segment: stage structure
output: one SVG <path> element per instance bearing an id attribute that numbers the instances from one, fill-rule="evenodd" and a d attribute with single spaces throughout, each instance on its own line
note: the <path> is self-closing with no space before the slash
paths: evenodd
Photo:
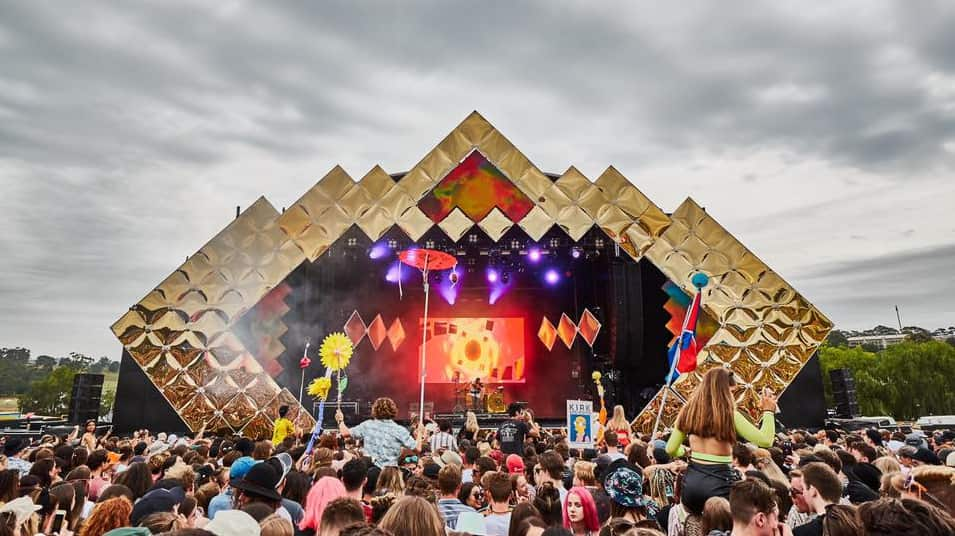
<path id="1" fill-rule="evenodd" d="M 497 389 L 495 405 L 512 400 L 528 401 L 539 417 L 560 416 L 566 398 L 593 398 L 590 370 L 603 371 L 609 398 L 627 406 L 640 430 L 650 430 L 662 399 L 667 347 L 681 324 L 696 272 L 705 272 L 711 281 L 704 291 L 699 337 L 704 344 L 697 371 L 678 377 L 662 417 L 668 425 L 709 367 L 730 366 L 744 386 L 738 401 L 756 416 L 760 390 L 768 386 L 781 393 L 795 379 L 832 328 L 829 320 L 689 198 L 668 215 L 611 166 L 593 182 L 572 166 L 561 175 L 543 173 L 476 111 L 469 116 L 408 172 L 389 175 L 377 165 L 357 181 L 336 166 L 289 208 L 281 213 L 261 197 L 111 326 L 124 348 L 115 415 L 127 427 L 156 426 L 235 432 L 258 438 L 269 434 L 279 405 L 291 405 L 291 417 L 307 428 L 314 424 L 309 401 L 298 401 L 299 384 L 323 373 L 316 360 L 304 376 L 297 367 L 307 341 L 342 330 L 356 343 L 345 394 L 358 411 L 377 395 L 393 396 L 401 409 L 418 406 L 418 377 L 428 377 L 429 405 L 449 408 L 460 400 L 455 380 L 480 377 Z M 418 247 L 448 252 L 460 261 L 455 273 L 433 273 L 432 313 L 424 323 L 421 280 L 409 281 L 415 270 L 395 271 L 398 251 Z M 425 345 L 429 361 L 421 371 L 417 359 Z M 403 297 L 394 285 L 404 278 Z"/>

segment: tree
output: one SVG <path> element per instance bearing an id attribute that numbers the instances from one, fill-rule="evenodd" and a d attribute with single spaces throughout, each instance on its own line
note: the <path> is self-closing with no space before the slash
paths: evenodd
<path id="1" fill-rule="evenodd" d="M 101 401 L 100 405 L 99 414 L 103 416 L 108 415 L 112 412 L 115 401 L 115 392 L 112 390 L 104 390 L 101 397 Z"/>
<path id="2" fill-rule="evenodd" d="M 76 370 L 66 366 L 59 366 L 43 378 L 35 380 L 31 383 L 28 391 L 19 398 L 20 412 L 34 412 L 46 415 L 57 416 L 67 414 L 72 386 Z"/>
<path id="3" fill-rule="evenodd" d="M 0 360 L 7 362 L 11 362 L 28 363 L 30 356 L 30 350 L 20 347 L 14 348 L 0 348 Z"/>
<path id="4" fill-rule="evenodd" d="M 849 368 L 853 374 L 860 411 L 865 415 L 882 415 L 887 414 L 889 410 L 882 401 L 880 395 L 884 386 L 881 378 L 873 374 L 877 367 L 878 358 L 876 354 L 859 347 L 851 348 L 838 348 L 825 345 L 819 349 L 819 356 L 823 374 L 824 390 L 827 402 L 830 407 L 835 405 L 829 372 L 834 369 Z"/>
<path id="5" fill-rule="evenodd" d="M 848 347 L 848 338 L 844 332 L 840 330 L 832 330 L 827 337 L 826 342 L 829 346 L 836 347 Z"/>
<path id="6" fill-rule="evenodd" d="M 59 360 L 59 366 L 70 368 L 76 372 L 84 372 L 88 370 L 93 363 L 93 358 L 76 352 L 71 352 L 68 357 L 64 357 Z"/>
<path id="7" fill-rule="evenodd" d="M 56 366 L 57 360 L 51 356 L 45 355 L 41 355 L 36 358 L 35 362 L 35 366 L 39 368 L 51 369 Z"/>
<path id="8" fill-rule="evenodd" d="M 102 356 L 99 360 L 92 364 L 89 368 L 89 372 L 95 374 L 101 374 L 107 371 L 111 361 L 108 357 Z"/>
<path id="9" fill-rule="evenodd" d="M 111 361 L 108 367 L 108 372 L 113 373 L 118 373 L 120 369 L 120 362 L 118 361 Z"/>

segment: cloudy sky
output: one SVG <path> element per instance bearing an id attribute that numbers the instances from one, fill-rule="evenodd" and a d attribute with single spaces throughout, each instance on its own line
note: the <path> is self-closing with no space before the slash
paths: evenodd
<path id="1" fill-rule="evenodd" d="M 662 10 L 660 2 L 610 4 L 553 2 L 359 3 L 265 2 L 3 2 L 0 12 L 0 346 L 27 346 L 37 353 L 119 356 L 120 346 L 107 327 L 231 219 L 235 208 L 264 195 L 277 207 L 289 205 L 338 162 L 356 178 L 378 163 L 391 172 L 406 170 L 472 110 L 480 111 L 542 169 L 559 173 L 573 164 L 593 179 L 611 163 L 668 212 L 690 195 L 844 329 L 894 323 L 893 304 L 901 305 L 905 323 L 933 328 L 955 324 L 955 31 L 955 2 L 689 2 Z"/>

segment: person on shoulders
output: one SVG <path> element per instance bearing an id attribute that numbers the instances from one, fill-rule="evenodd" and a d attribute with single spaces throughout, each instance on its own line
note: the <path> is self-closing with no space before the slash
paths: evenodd
<path id="1" fill-rule="evenodd" d="M 700 385 L 692 394 L 680 412 L 666 447 L 667 454 L 681 458 L 686 452 L 683 443 L 688 438 L 692 451 L 684 479 L 681 495 L 681 502 L 690 514 L 701 515 L 706 500 L 713 496 L 728 497 L 731 485 L 741 478 L 733 466 L 733 449 L 738 437 L 764 448 L 772 447 L 775 431 L 774 412 L 776 408 L 776 398 L 770 390 L 764 390 L 761 402 L 763 413 L 762 425 L 757 429 L 736 407 L 733 391 L 737 386 L 732 370 L 721 367 L 715 367 L 706 372 Z"/>
<path id="2" fill-rule="evenodd" d="M 528 415 L 522 408 L 520 404 L 512 402 L 508 407 L 509 420 L 500 425 L 497 432 L 497 439 L 500 444 L 500 450 L 505 454 L 523 454 L 524 444 L 526 437 L 531 437 L 535 438 L 540 437 L 540 431 L 539 426 L 532 422 L 529 422 Z"/>
<path id="3" fill-rule="evenodd" d="M 363 440 L 365 453 L 370 456 L 374 464 L 380 467 L 397 466 L 400 453 L 403 448 L 420 450 L 420 445 L 407 429 L 395 423 L 394 419 L 397 415 L 397 407 L 394 401 L 389 398 L 382 397 L 375 400 L 372 407 L 372 418 L 350 428 L 344 424 L 344 416 L 340 409 L 336 411 L 335 417 L 339 427 L 340 434 L 346 438 L 350 437 Z"/>

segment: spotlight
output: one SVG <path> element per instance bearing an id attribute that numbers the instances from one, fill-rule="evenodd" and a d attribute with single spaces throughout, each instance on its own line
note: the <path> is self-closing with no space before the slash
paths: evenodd
<path id="1" fill-rule="evenodd" d="M 387 243 L 388 247 L 391 249 L 396 249 L 398 245 L 397 240 L 393 239 L 389 239 Z"/>
<path id="2" fill-rule="evenodd" d="M 604 239 L 602 238 L 596 238 L 594 242 L 595 247 L 598 248 L 603 248 L 604 246 Z"/>
<path id="3" fill-rule="evenodd" d="M 559 247 L 560 246 L 560 242 L 559 238 L 553 237 L 549 239 L 549 246 L 551 249 L 555 249 Z"/>
<path id="4" fill-rule="evenodd" d="M 510 248 L 513 250 L 519 250 L 521 246 L 521 242 L 516 239 L 512 239 L 510 243 Z"/>
<path id="5" fill-rule="evenodd" d="M 468 242 L 473 244 L 478 242 L 479 238 L 477 234 L 471 234 L 469 235 L 468 236 Z"/>
<path id="6" fill-rule="evenodd" d="M 509 283 L 510 278 L 510 274 L 508 271 L 504 271 L 501 275 L 501 282 L 505 285 Z"/>
<path id="7" fill-rule="evenodd" d="M 554 269 L 550 269 L 545 272 L 544 280 L 547 284 L 551 285 L 555 285 L 560 281 L 560 276 L 558 272 Z"/>
<path id="8" fill-rule="evenodd" d="M 347 244 L 349 247 L 353 247 L 357 246 L 357 238 L 351 237 L 350 236 L 347 240 Z"/>
<path id="9" fill-rule="evenodd" d="M 535 247 L 535 248 L 530 249 L 528 253 L 528 257 L 529 261 L 535 263 L 540 261 L 542 256 L 540 249 Z"/>
<path id="10" fill-rule="evenodd" d="M 428 249 L 434 249 L 435 247 L 435 242 L 432 240 L 427 240 L 425 243 L 425 247 Z"/>
<path id="11" fill-rule="evenodd" d="M 572 258 L 577 259 L 581 257 L 582 253 L 580 249 L 576 247 L 575 247 L 571 249 L 571 254 Z"/>
<path id="12" fill-rule="evenodd" d="M 379 243 L 373 246 L 369 252 L 369 258 L 375 260 L 383 257 L 388 253 L 388 248 L 385 244 Z"/>
<path id="13" fill-rule="evenodd" d="M 499 272 L 493 268 L 489 268 L 486 274 L 486 278 L 489 283 L 496 283 L 500 280 Z"/>
<path id="14" fill-rule="evenodd" d="M 455 269 L 452 269 L 451 273 L 449 275 L 449 279 L 451 286 L 455 286 L 459 281 L 459 276 Z"/>

